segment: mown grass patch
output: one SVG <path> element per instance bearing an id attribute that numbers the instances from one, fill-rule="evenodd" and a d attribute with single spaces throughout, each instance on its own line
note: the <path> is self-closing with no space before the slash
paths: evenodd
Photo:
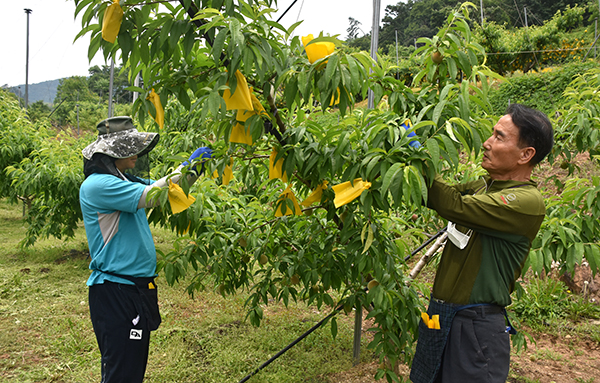
<path id="1" fill-rule="evenodd" d="M 100 380 L 100 356 L 89 316 L 86 281 L 90 272 L 84 228 L 80 226 L 74 239 L 63 241 L 51 239 L 41 240 L 32 248 L 22 249 L 18 246 L 24 230 L 21 207 L 2 200 L 0 204 L 0 231 L 2 238 L 0 245 L 0 381 L 23 382 L 84 382 Z M 233 296 L 224 297 L 213 291 L 198 292 L 193 299 L 185 292 L 186 283 L 171 287 L 159 276 L 159 299 L 163 320 L 159 329 L 152 334 L 149 360 L 145 382 L 238 382 L 310 328 L 329 313 L 328 308 L 317 309 L 292 302 L 287 308 L 279 303 L 264 308 L 265 318 L 258 329 L 244 320 L 246 313 L 244 305 L 249 293 L 242 291 Z M 342 314 L 337 317 L 338 337 L 332 340 L 329 324 L 321 327 L 249 380 L 253 382 L 329 382 L 328 375 L 352 368 L 353 315 L 346 316 Z M 158 249 L 168 249 L 175 236 L 168 230 L 153 228 Z M 373 354 L 366 350 L 368 336 L 363 336 L 361 361 L 373 361 Z"/>

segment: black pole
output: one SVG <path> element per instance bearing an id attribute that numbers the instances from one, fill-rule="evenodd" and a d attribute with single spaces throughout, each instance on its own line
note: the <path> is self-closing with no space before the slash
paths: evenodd
<path id="1" fill-rule="evenodd" d="M 315 325 L 310 329 L 287 346 L 279 352 L 274 356 L 264 363 L 254 371 L 241 380 L 239 383 L 242 383 L 247 381 L 265 367 L 267 366 L 303 339 L 309 335 L 314 331 L 320 327 L 330 318 L 337 314 L 343 307 L 343 305 L 340 305 L 331 313 Z"/>
<path id="2" fill-rule="evenodd" d="M 332 312 L 287 346 L 256 369 L 251 373 L 238 382 L 243 383 L 248 381 L 251 377 L 255 375 L 290 349 L 313 332 L 320 327 L 329 319 L 338 313 L 343 307 L 343 305 L 340 305 Z M 444 233 L 448 229 L 444 227 L 415 250 L 410 253 L 412 254 L 405 258 L 405 261 L 417 253 L 425 247 Z M 366 291 L 367 287 L 363 290 Z"/>
<path id="3" fill-rule="evenodd" d="M 294 5 L 298 0 L 294 0 L 293 2 L 284 12 L 277 20 L 276 22 L 279 23 L 279 22 L 285 15 Z"/>
<path id="4" fill-rule="evenodd" d="M 61 107 L 59 106 L 62 105 L 63 102 L 67 100 L 66 99 L 65 97 L 59 104 L 58 106 L 57 105 L 48 116 L 49 119 L 53 113 L 59 108 L 57 107 Z"/>
<path id="5" fill-rule="evenodd" d="M 448 228 L 444 227 L 434 235 L 426 241 L 416 249 L 412 251 L 410 255 L 406 256 L 404 259 L 405 262 L 409 259 L 424 248 L 444 233 L 447 229 Z"/>

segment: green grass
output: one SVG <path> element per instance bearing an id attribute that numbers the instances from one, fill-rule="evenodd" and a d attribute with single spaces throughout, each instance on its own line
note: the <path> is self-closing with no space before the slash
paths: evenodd
<path id="1" fill-rule="evenodd" d="M 18 246 L 25 231 L 21 205 L 11 205 L 0 199 L 0 382 L 84 382 L 100 380 L 100 357 L 89 316 L 86 281 L 89 275 L 87 249 L 84 229 L 80 226 L 74 238 L 63 241 L 52 239 L 40 239 L 33 248 L 22 249 Z M 223 297 L 213 291 L 203 291 L 190 298 L 185 291 L 185 283 L 171 287 L 159 276 L 159 300 L 163 321 L 160 328 L 152 334 L 146 382 L 238 382 L 306 331 L 329 313 L 325 307 L 319 312 L 316 308 L 292 303 L 287 308 L 278 303 L 264 307 L 264 320 L 258 329 L 244 320 L 246 312 L 243 305 L 249 294 L 240 290 L 236 295 Z M 570 295 L 563 285 L 551 280 L 530 278 L 524 286 L 527 293 L 510 308 L 517 317 L 536 334 L 568 335 L 573 338 L 600 343 L 600 329 L 595 319 L 600 317 L 600 307 L 582 298 Z M 250 379 L 249 383 L 270 382 L 302 382 L 327 383 L 333 374 L 352 370 L 352 356 L 353 316 L 339 315 L 338 320 L 338 337 L 332 340 L 329 324 L 320 328 Z M 168 251 L 175 237 L 169 230 L 153 228 L 155 243 L 160 250 Z M 429 288 L 433 277 L 434 267 L 430 265 L 416 282 L 424 291 Z M 363 336 L 360 361 L 370 363 L 376 358 L 365 348 L 370 339 Z M 533 354 L 539 360 L 560 360 L 561 355 L 549 350 Z M 511 370 L 511 380 L 522 382 L 535 382 Z"/>
<path id="2" fill-rule="evenodd" d="M 84 382 L 100 380 L 100 357 L 89 316 L 86 281 L 89 275 L 87 249 L 83 226 L 75 237 L 66 241 L 40 240 L 33 248 L 21 249 L 17 246 L 24 232 L 21 207 L 0 200 L 0 348 L 0 381 L 23 382 Z M 212 291 L 199 292 L 193 300 L 184 292 L 185 283 L 170 288 L 159 276 L 159 299 L 163 320 L 160 328 L 152 334 L 146 382 L 238 382 L 306 331 L 330 312 L 291 303 L 288 308 L 277 304 L 265 307 L 265 318 L 259 329 L 244 321 L 246 293 L 240 292 L 234 296 L 223 297 Z M 352 368 L 353 316 L 339 315 L 338 320 L 338 337 L 332 340 L 329 324 L 321 327 L 249 380 L 250 383 L 267 382 L 328 382 L 331 374 Z M 167 230 L 153 229 L 157 246 L 165 251 L 170 245 L 174 236 Z M 363 337 L 361 360 L 369 362 L 375 357 L 366 348 L 368 340 Z"/>

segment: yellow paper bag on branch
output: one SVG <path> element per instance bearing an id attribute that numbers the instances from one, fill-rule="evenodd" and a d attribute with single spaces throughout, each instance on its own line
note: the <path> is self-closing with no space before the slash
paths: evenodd
<path id="1" fill-rule="evenodd" d="M 123 11 L 119 3 L 119 0 L 114 0 L 113 3 L 106 8 L 103 20 L 102 29 L 102 38 L 110 43 L 114 43 L 119 32 L 122 21 L 123 15 Z"/>
<path id="2" fill-rule="evenodd" d="M 233 95 L 229 89 L 227 89 L 224 92 L 223 97 L 225 101 L 227 110 L 241 109 L 246 110 L 253 110 L 253 109 L 250 91 L 246 80 L 242 73 L 238 70 L 236 70 L 235 75 L 237 81 L 237 85 Z"/>
<path id="3" fill-rule="evenodd" d="M 362 178 L 357 178 L 351 183 L 350 181 L 344 182 L 340 184 L 332 186 L 332 188 L 335 193 L 334 205 L 337 208 L 351 202 L 355 199 L 360 196 L 363 191 L 369 189 L 372 183 L 363 181 Z"/>
<path id="4" fill-rule="evenodd" d="M 314 38 L 313 34 L 311 34 L 302 37 L 302 42 L 305 48 L 307 55 L 308 59 L 311 64 L 333 53 L 335 48 L 335 44 L 328 42 L 316 42 L 312 44 L 308 45 Z"/>
<path id="5" fill-rule="evenodd" d="M 276 179 L 280 178 L 282 181 L 287 183 L 287 174 L 282 170 L 283 162 L 283 158 L 281 158 L 275 162 L 278 152 L 274 147 L 269 159 L 269 179 Z"/>
<path id="6" fill-rule="evenodd" d="M 291 191 L 291 186 L 290 184 L 280 196 L 276 204 L 277 209 L 275 215 L 277 217 L 281 217 L 285 215 L 301 215 L 302 211 L 292 190 Z M 288 199 L 292 201 L 294 207 L 293 211 L 290 207 L 286 205 L 285 200 Z M 285 206 L 285 213 L 282 212 Z"/>
<path id="7" fill-rule="evenodd" d="M 177 184 L 170 182 L 168 193 L 168 197 L 171 208 L 173 213 L 175 214 L 185 210 L 197 199 L 191 195 L 186 195 L 181 187 Z"/>
<path id="8" fill-rule="evenodd" d="M 315 188 L 309 196 L 305 198 L 306 199 L 301 202 L 301 205 L 307 207 L 311 205 L 316 202 L 320 202 L 322 198 L 323 190 L 327 189 L 328 181 L 323 181 L 320 185 Z"/>
<path id="9" fill-rule="evenodd" d="M 233 178 L 234 178 L 232 170 L 233 160 L 233 158 L 230 159 L 230 164 L 225 166 L 223 174 L 222 183 L 224 185 L 228 185 Z M 214 179 L 218 178 L 219 175 L 217 170 L 215 170 L 212 175 L 213 180 Z"/>
<path id="10" fill-rule="evenodd" d="M 156 115 L 154 118 L 158 125 L 161 130 L 164 126 L 164 109 L 160 100 L 160 96 L 152 89 L 151 93 L 148 95 L 147 99 L 151 101 L 151 102 L 154 106 L 156 111 Z"/>

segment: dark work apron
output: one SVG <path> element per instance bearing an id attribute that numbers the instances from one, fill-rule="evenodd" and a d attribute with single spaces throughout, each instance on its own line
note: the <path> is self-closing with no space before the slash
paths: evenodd
<path id="1" fill-rule="evenodd" d="M 429 305 L 427 312 L 430 318 L 434 315 L 439 315 L 440 329 L 430 329 L 421 319 L 419 325 L 419 336 L 410 374 L 410 378 L 413 383 L 432 383 L 436 377 L 441 364 L 442 357 L 453 320 L 457 312 L 464 309 L 480 306 L 490 306 L 486 304 L 473 304 L 461 305 L 442 302 L 432 298 Z M 512 334 L 517 333 L 512 328 L 509 322 L 508 332 Z M 506 311 L 503 309 L 505 315 L 506 317 Z"/>
<path id="2" fill-rule="evenodd" d="M 139 300 L 134 299 L 134 305 L 141 319 L 145 320 L 150 331 L 156 330 L 159 326 L 161 322 L 161 318 L 159 310 L 157 292 L 157 286 L 154 280 L 156 277 L 135 277 L 124 275 L 107 272 L 103 272 L 103 273 L 128 280 L 134 283 L 137 288 L 139 295 Z"/>

